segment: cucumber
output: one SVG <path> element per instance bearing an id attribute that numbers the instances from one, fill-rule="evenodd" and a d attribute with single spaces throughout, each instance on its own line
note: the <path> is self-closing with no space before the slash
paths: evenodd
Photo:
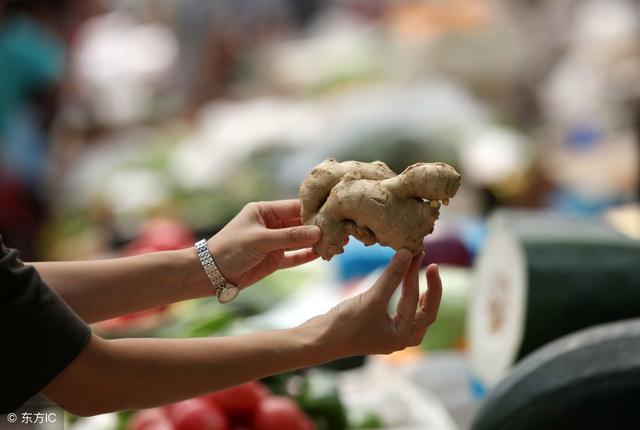
<path id="1" fill-rule="evenodd" d="M 564 216 L 550 213 L 519 211 L 501 211 L 493 215 L 489 222 L 489 233 L 487 241 L 476 262 L 467 331 L 472 375 L 487 388 L 495 384 L 514 363 L 538 347 L 561 336 L 592 325 L 640 316 L 640 241 L 630 239 L 597 220 Z"/>
<path id="2" fill-rule="evenodd" d="M 640 409 L 637 404 L 640 397 L 640 318 L 593 327 L 564 337 L 541 348 L 519 363 L 490 393 L 481 406 L 473 420 L 472 430 L 532 429 L 610 429 L 623 430 L 640 428 Z"/>

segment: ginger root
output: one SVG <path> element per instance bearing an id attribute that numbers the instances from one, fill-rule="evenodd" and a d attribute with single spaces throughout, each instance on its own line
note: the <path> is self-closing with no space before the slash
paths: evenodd
<path id="1" fill-rule="evenodd" d="M 354 161 L 339 162 L 330 158 L 316 166 L 300 185 L 299 196 L 301 203 L 301 222 L 307 225 L 317 225 L 322 231 L 321 238 L 312 250 L 326 260 L 343 252 L 343 247 L 350 234 L 368 246 L 377 243 L 398 250 L 405 247 L 415 255 L 423 249 L 423 237 L 432 232 L 439 215 L 440 203 L 447 205 L 458 189 L 461 177 L 452 167 L 444 163 L 417 163 L 406 168 L 401 174 L 397 175 L 382 162 L 365 163 Z"/>

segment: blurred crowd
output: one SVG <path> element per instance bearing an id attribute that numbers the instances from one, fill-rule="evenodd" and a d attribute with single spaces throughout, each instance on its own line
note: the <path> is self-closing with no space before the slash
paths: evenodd
<path id="1" fill-rule="evenodd" d="M 640 82 L 640 4 L 631 0 L 516 1 L 494 0 L 178 0 L 9 0 L 0 4 L 0 232 L 8 246 L 20 248 L 25 258 L 75 258 L 104 254 L 131 239 L 146 219 L 161 215 L 180 219 L 195 231 L 212 232 L 226 222 L 246 201 L 295 196 L 298 183 L 323 158 L 382 160 L 398 171 L 416 161 L 447 161 L 464 174 L 463 187 L 451 210 L 459 219 L 480 218 L 495 206 L 536 207 L 590 215 L 639 198 Z"/>

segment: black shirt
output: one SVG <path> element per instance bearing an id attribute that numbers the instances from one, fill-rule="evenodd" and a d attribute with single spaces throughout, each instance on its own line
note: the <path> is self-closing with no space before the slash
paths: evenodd
<path id="1" fill-rule="evenodd" d="M 40 391 L 78 355 L 89 341 L 91 334 L 89 326 L 78 317 L 57 294 L 42 281 L 37 271 L 31 266 L 26 266 L 19 260 L 17 251 L 5 247 L 0 236 L 0 414 L 15 410 Z"/>

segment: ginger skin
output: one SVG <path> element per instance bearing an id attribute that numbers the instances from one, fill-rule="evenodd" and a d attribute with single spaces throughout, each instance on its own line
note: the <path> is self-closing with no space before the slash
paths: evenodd
<path id="1" fill-rule="evenodd" d="M 303 224 L 319 226 L 322 232 L 321 240 L 313 247 L 314 252 L 326 260 L 330 260 L 334 255 L 342 253 L 347 238 L 350 234 L 368 246 L 377 243 L 398 250 L 405 247 L 415 255 L 423 249 L 423 237 L 432 232 L 439 215 L 440 200 L 445 206 L 457 191 L 462 177 L 446 163 L 419 163 L 409 166 L 398 176 L 382 162 L 365 163 L 354 161 L 338 162 L 333 159 L 328 159 L 316 166 L 300 186 L 299 195 L 301 203 L 301 220 Z"/>

